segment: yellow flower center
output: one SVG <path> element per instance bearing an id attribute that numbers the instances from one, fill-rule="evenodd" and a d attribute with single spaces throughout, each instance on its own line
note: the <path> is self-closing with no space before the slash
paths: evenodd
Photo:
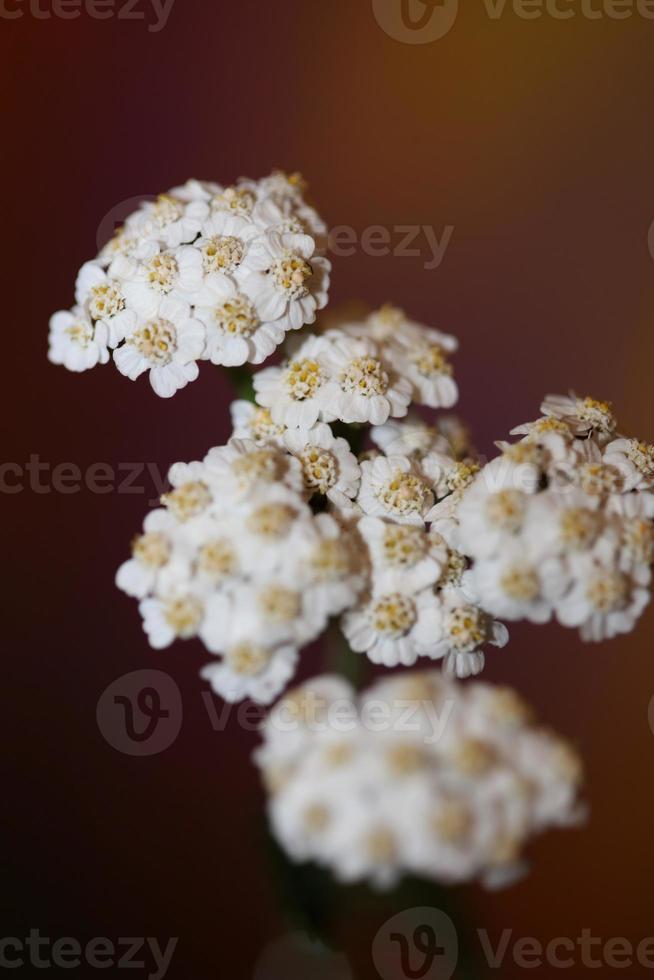
<path id="1" fill-rule="evenodd" d="M 422 479 L 415 475 L 398 469 L 390 480 L 383 485 L 377 493 L 377 497 L 388 512 L 401 516 L 405 516 L 413 514 L 422 514 L 431 504 L 433 500 L 433 495 Z"/>
<path id="2" fill-rule="evenodd" d="M 168 561 L 170 554 L 170 544 L 167 538 L 163 534 L 155 532 L 151 532 L 136 537 L 132 544 L 132 553 L 134 558 L 143 565 L 149 568 L 159 568 L 165 565 Z"/>
<path id="3" fill-rule="evenodd" d="M 251 336 L 261 324 L 253 304 L 243 296 L 238 296 L 216 307 L 214 311 L 214 317 L 217 328 L 224 336 L 239 336 L 247 338 Z"/>
<path id="4" fill-rule="evenodd" d="M 310 490 L 325 494 L 337 481 L 338 476 L 336 459 L 330 452 L 314 446 L 307 446 L 299 456 L 302 465 L 306 485 Z"/>
<path id="5" fill-rule="evenodd" d="M 212 502 L 212 496 L 206 484 L 201 481 L 190 481 L 162 496 L 161 501 L 174 515 L 179 521 L 184 522 L 204 512 Z"/>
<path id="6" fill-rule="evenodd" d="M 293 400 L 301 401 L 314 396 L 325 381 L 325 374 L 319 363 L 311 359 L 303 359 L 290 362 L 284 373 L 283 382 Z"/>
<path id="7" fill-rule="evenodd" d="M 93 341 L 94 335 L 92 327 L 88 324 L 80 320 L 72 324 L 65 329 L 65 333 L 70 337 L 71 341 L 83 349 L 86 349 Z"/>
<path id="8" fill-rule="evenodd" d="M 594 429 L 606 434 L 614 432 L 617 426 L 616 420 L 613 414 L 611 404 L 588 397 L 583 399 L 578 399 L 576 410 L 579 419 Z"/>
<path id="9" fill-rule="evenodd" d="M 303 817 L 303 824 L 306 831 L 312 834 L 321 834 L 326 830 L 330 822 L 331 816 L 329 809 L 324 804 L 312 804 L 305 809 Z"/>
<path id="10" fill-rule="evenodd" d="M 369 859 L 376 864 L 381 865 L 385 865 L 393 863 L 397 855 L 397 846 L 394 834 L 388 828 L 379 828 L 369 833 L 365 839 L 365 846 Z"/>
<path id="11" fill-rule="evenodd" d="M 457 586 L 461 584 L 462 578 L 467 566 L 467 561 L 465 556 L 457 551 L 450 549 L 448 553 L 447 562 L 438 583 L 439 587 L 453 586 Z"/>
<path id="12" fill-rule="evenodd" d="M 236 570 L 237 564 L 236 555 L 230 540 L 223 538 L 219 538 L 202 545 L 198 553 L 197 564 L 198 570 L 216 580 L 221 580 L 232 576 Z"/>
<path id="13" fill-rule="evenodd" d="M 410 744 L 402 744 L 400 743 L 387 750 L 385 757 L 387 765 L 393 774 L 398 776 L 409 775 L 419 771 L 423 766 L 425 761 L 423 753 L 418 746 Z"/>
<path id="14" fill-rule="evenodd" d="M 406 322 L 406 316 L 403 310 L 389 303 L 382 306 L 374 315 L 379 321 L 390 328 L 399 328 Z"/>
<path id="15" fill-rule="evenodd" d="M 529 438 L 533 438 L 539 435 L 544 435 L 552 433 L 556 433 L 569 436 L 571 432 L 569 425 L 562 420 L 557 418 L 548 416 L 540 419 L 532 425 L 530 429 Z"/>
<path id="16" fill-rule="evenodd" d="M 271 482 L 275 480 L 277 475 L 279 457 L 275 452 L 267 449 L 260 449 L 248 453 L 242 456 L 237 457 L 231 465 L 232 472 L 236 477 L 242 490 L 246 490 L 259 482 Z"/>
<path id="17" fill-rule="evenodd" d="M 351 568 L 351 563 L 349 550 L 343 541 L 336 539 L 325 539 L 315 546 L 310 561 L 310 566 L 316 578 L 322 581 L 336 581 L 348 574 Z"/>
<path id="18" fill-rule="evenodd" d="M 592 496 L 598 496 L 621 493 L 624 483 L 623 474 L 615 467 L 601 463 L 585 463 L 575 473 L 576 481 L 586 493 Z"/>
<path id="19" fill-rule="evenodd" d="M 269 409 L 265 408 L 257 408 L 253 414 L 249 424 L 251 433 L 256 440 L 263 441 L 274 437 L 283 434 L 284 430 L 283 426 L 275 424 L 273 420 Z"/>
<path id="20" fill-rule="evenodd" d="M 442 840 L 449 844 L 458 844 L 464 841 L 469 834 L 472 827 L 472 816 L 470 811 L 464 803 L 451 800 L 443 803 L 433 816 L 432 825 L 433 830 L 438 839 Z"/>
<path id="21" fill-rule="evenodd" d="M 287 535 L 291 528 L 297 513 L 289 506 L 282 504 L 267 504 L 256 508 L 248 518 L 247 525 L 250 531 L 264 538 L 281 538 Z"/>
<path id="22" fill-rule="evenodd" d="M 188 639 L 195 635 L 203 615 L 203 608 L 201 602 L 194 597 L 189 596 L 170 599 L 164 603 L 164 618 L 179 638 Z"/>
<path id="23" fill-rule="evenodd" d="M 386 525 L 384 532 L 383 545 L 383 551 L 385 560 L 388 564 L 401 567 L 410 567 L 416 564 L 426 556 L 428 551 L 428 539 L 423 529 L 419 527 L 400 525 Z"/>
<path id="24" fill-rule="evenodd" d="M 529 568 L 516 567 L 508 569 L 501 578 L 500 584 L 505 594 L 514 600 L 528 602 L 534 601 L 538 597 L 540 590 L 540 585 L 538 577 L 535 571 Z"/>
<path id="25" fill-rule="evenodd" d="M 489 631 L 489 624 L 487 615 L 480 608 L 468 605 L 456 608 L 448 612 L 445 617 L 445 628 L 453 646 L 458 652 L 469 652 L 480 646 L 488 639 Z"/>
<path id="26" fill-rule="evenodd" d="M 395 593 L 382 597 L 373 602 L 369 610 L 369 615 L 372 627 L 377 632 L 388 638 L 398 638 L 408 633 L 415 623 L 417 617 L 415 605 L 411 599 L 399 593 Z"/>
<path id="27" fill-rule="evenodd" d="M 471 777 L 479 777 L 488 772 L 496 762 L 496 755 L 494 749 L 487 743 L 475 738 L 470 738 L 462 741 L 455 751 L 452 761 L 462 774 Z"/>
<path id="28" fill-rule="evenodd" d="M 341 372 L 339 380 L 343 392 L 371 397 L 375 395 L 383 395 L 387 392 L 389 385 L 389 379 L 387 374 L 384 370 L 380 361 L 371 357 L 363 357 L 352 360 Z"/>
<path id="29" fill-rule="evenodd" d="M 276 585 L 272 585 L 260 591 L 258 595 L 258 604 L 261 611 L 267 620 L 278 623 L 290 622 L 299 616 L 301 609 L 300 595 L 295 591 Z"/>
<path id="30" fill-rule="evenodd" d="M 493 494 L 487 499 L 485 508 L 487 517 L 490 522 L 505 531 L 512 533 L 517 532 L 522 525 L 526 505 L 524 494 L 516 490 L 503 490 Z"/>
<path id="31" fill-rule="evenodd" d="M 241 240 L 233 236 L 212 236 L 202 247 L 203 268 L 206 273 L 219 272 L 230 274 L 241 264 L 244 256 L 245 247 Z"/>
<path id="32" fill-rule="evenodd" d="M 461 491 L 471 484 L 475 476 L 479 471 L 480 468 L 478 464 L 471 462 L 464 461 L 458 463 L 447 473 L 446 482 L 448 489 L 452 492 Z"/>
<path id="33" fill-rule="evenodd" d="M 273 176 L 288 184 L 290 189 L 303 193 L 307 188 L 307 183 L 303 176 L 300 172 L 294 172 L 289 174 L 280 169 L 273 172 Z"/>
<path id="34" fill-rule="evenodd" d="M 211 204 L 213 211 L 227 211 L 242 217 L 248 217 L 252 212 L 256 202 L 253 194 L 249 191 L 245 189 L 239 189 L 235 187 L 229 187 L 221 194 L 215 195 L 212 199 Z"/>
<path id="35" fill-rule="evenodd" d="M 147 322 L 133 333 L 128 342 L 133 346 L 155 367 L 165 366 L 171 361 L 176 349 L 176 331 L 174 325 L 169 321 L 162 319 L 155 319 Z"/>
<path id="36" fill-rule="evenodd" d="M 594 541 L 598 527 L 598 514 L 584 508 L 569 508 L 562 513 L 560 521 L 561 536 L 564 543 L 574 549 L 579 550 L 587 549 Z"/>
<path id="37" fill-rule="evenodd" d="M 635 440 L 631 440 L 627 452 L 628 457 L 642 475 L 649 479 L 654 478 L 654 447 L 653 445 Z"/>
<path id="38" fill-rule="evenodd" d="M 160 293 L 165 294 L 169 293 L 172 289 L 179 273 L 179 267 L 176 258 L 172 252 L 164 252 L 156 255 L 148 262 L 146 266 L 148 283 L 150 287 Z"/>
<path id="39" fill-rule="evenodd" d="M 587 596 L 596 611 L 606 613 L 619 609 L 624 605 L 629 593 L 629 586 L 626 577 L 618 572 L 612 572 L 595 578 L 588 587 Z"/>
<path id="40" fill-rule="evenodd" d="M 424 376 L 429 377 L 452 374 L 452 367 L 448 362 L 445 352 L 442 347 L 436 344 L 432 344 L 424 348 L 413 355 L 412 359 L 418 370 Z"/>
<path id="41" fill-rule="evenodd" d="M 225 660 L 230 669 L 238 675 L 250 677 L 258 675 L 269 665 L 272 655 L 268 649 L 249 643 L 244 642 L 231 648 L 225 656 Z"/>
<path id="42" fill-rule="evenodd" d="M 272 261 L 270 269 L 270 275 L 277 290 L 285 295 L 288 299 L 297 300 L 309 294 L 307 283 L 313 275 L 313 267 L 300 254 L 291 250 L 285 250 L 282 256 Z"/>
<path id="43" fill-rule="evenodd" d="M 158 197 L 152 209 L 151 214 L 158 227 L 162 228 L 180 219 L 184 213 L 184 203 L 167 194 L 161 194 Z"/>
<path id="44" fill-rule="evenodd" d="M 511 463 L 518 465 L 523 464 L 528 464 L 536 466 L 541 466 L 544 461 L 544 455 L 543 451 L 540 447 L 529 442 L 520 442 L 506 448 L 503 453 L 503 457 Z"/>
<path id="45" fill-rule="evenodd" d="M 111 318 L 124 309 L 125 305 L 125 301 L 118 288 L 112 284 L 101 284 L 91 288 L 91 296 L 89 304 L 89 311 L 92 318 L 96 320 Z"/>

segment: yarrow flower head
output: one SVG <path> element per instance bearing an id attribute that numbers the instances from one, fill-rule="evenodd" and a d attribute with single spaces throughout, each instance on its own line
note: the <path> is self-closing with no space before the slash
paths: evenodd
<path id="1" fill-rule="evenodd" d="M 585 814 L 579 800 L 583 768 L 573 749 L 564 740 L 532 724 L 530 711 L 511 690 L 476 683 L 465 687 L 432 673 L 410 673 L 377 683 L 357 697 L 351 686 L 334 676 L 319 677 L 292 692 L 271 711 L 263 729 L 263 744 L 254 755 L 269 794 L 269 814 L 275 838 L 295 862 L 312 861 L 331 870 L 343 882 L 365 881 L 389 889 L 408 873 L 446 884 L 479 880 L 489 887 L 504 886 L 524 873 L 523 851 L 530 839 L 552 827 L 576 826 Z"/>
<path id="2" fill-rule="evenodd" d="M 303 199 L 302 182 L 277 173 L 257 182 L 243 179 L 231 188 L 194 180 L 146 202 L 128 218 L 95 260 L 85 263 L 77 277 L 75 309 L 55 314 L 50 321 L 50 361 L 78 372 L 108 361 L 112 350 L 117 369 L 132 380 L 148 370 L 154 392 L 167 398 L 198 376 L 197 362 L 204 360 L 227 367 L 263 363 L 283 341 L 287 332 L 313 322 L 317 312 L 327 304 L 331 264 L 321 253 L 324 247 L 324 223 Z M 172 300 L 186 312 L 176 320 L 169 315 Z"/>
<path id="3" fill-rule="evenodd" d="M 469 584 L 485 610 L 509 620 L 526 619 L 542 623 L 554 617 L 564 626 L 579 628 L 583 640 L 600 641 L 631 631 L 650 600 L 654 498 L 654 449 L 646 443 L 617 435 L 617 423 L 608 402 L 571 396 L 548 396 L 541 408 L 543 418 L 516 428 L 514 433 L 523 437 L 517 444 L 498 443 L 503 453 L 487 464 L 461 499 L 455 515 L 457 541 L 471 561 Z"/>

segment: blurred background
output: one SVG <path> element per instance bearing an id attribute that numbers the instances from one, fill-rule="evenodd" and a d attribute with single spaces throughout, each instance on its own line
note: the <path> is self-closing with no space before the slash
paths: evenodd
<path id="1" fill-rule="evenodd" d="M 483 2 L 467 3 L 444 36 L 424 43 L 398 19 L 399 0 L 332 0 L 328 3 L 176 0 L 163 20 L 151 0 L 139 0 L 128 20 L 121 0 L 68 20 L 48 0 L 8 0 L 0 16 L 4 181 L 3 459 L 19 468 L 3 469 L 4 647 L 8 770 L 3 863 L 3 935 L 26 937 L 31 927 L 50 937 L 180 937 L 168 977 L 301 980 L 321 974 L 291 951 L 280 968 L 270 945 L 298 928 L 280 888 L 284 874 L 266 842 L 262 792 L 249 756 L 258 738 L 232 718 L 220 733 L 212 725 L 198 672 L 207 655 L 193 643 L 153 653 L 140 629 L 137 605 L 114 589 L 113 578 L 157 488 L 154 477 L 175 461 L 196 459 L 229 436 L 227 376 L 205 364 L 198 381 L 167 402 L 154 397 L 145 379 L 132 385 L 111 366 L 75 376 L 45 360 L 49 314 L 72 304 L 75 273 L 140 196 L 153 195 L 193 176 L 228 183 L 242 175 L 261 177 L 275 167 L 302 171 L 329 226 L 350 225 L 357 240 L 352 255 L 334 257 L 332 305 L 357 298 L 373 305 L 392 300 L 415 317 L 459 336 L 460 407 L 484 453 L 515 424 L 536 417 L 543 393 L 572 389 L 613 401 L 623 431 L 653 441 L 654 259 L 647 242 L 654 211 L 651 49 L 654 25 L 633 7 L 630 17 L 583 15 L 581 4 L 566 0 L 575 17 L 525 19 L 508 3 L 494 19 Z M 532 848 L 532 876 L 508 891 L 490 895 L 477 888 L 455 889 L 456 921 L 465 956 L 474 956 L 476 928 L 500 936 L 576 939 L 585 927 L 601 938 L 625 937 L 635 944 L 654 933 L 651 910 L 654 739 L 647 710 L 654 691 L 654 618 L 648 613 L 635 633 L 599 647 L 583 647 L 574 634 L 554 627 L 514 627 L 510 647 L 490 657 L 486 679 L 513 684 L 534 703 L 541 718 L 576 743 L 586 760 L 591 817 L 587 830 L 549 834 Z M 96 724 L 96 705 L 106 687 L 123 675 L 144 668 L 160 668 L 176 680 L 185 707 L 181 733 L 167 751 L 140 759 L 115 750 Z M 328 915 L 330 944 L 350 960 L 319 958 L 325 977 L 373 979 L 372 941 L 387 919 L 408 907 L 442 901 L 427 895 L 340 896 Z M 126 464 L 150 464 L 126 490 L 54 492 L 51 472 L 64 462 L 86 471 L 100 461 L 123 475 Z M 410 244 L 416 254 L 399 254 L 405 225 L 427 226 L 444 246 L 436 262 L 425 235 Z M 385 255 L 361 243 L 370 226 L 381 226 L 391 239 Z M 45 466 L 38 481 L 24 469 L 34 455 Z M 498 974 L 477 962 L 468 977 Z M 318 651 L 309 655 L 309 674 L 320 667 Z M 521 976 L 513 964 L 501 976 Z"/>

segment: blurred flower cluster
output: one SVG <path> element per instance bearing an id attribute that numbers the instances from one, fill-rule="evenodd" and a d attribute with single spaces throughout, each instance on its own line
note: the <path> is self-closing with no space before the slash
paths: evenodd
<path id="1" fill-rule="evenodd" d="M 305 203 L 301 177 L 277 172 L 257 182 L 245 179 L 230 187 L 192 180 L 144 204 L 132 214 L 95 259 L 83 265 L 77 278 L 74 309 L 55 313 L 50 322 L 50 361 L 79 372 L 107 362 L 111 353 L 118 370 L 133 381 L 147 371 L 155 393 L 166 398 L 198 377 L 197 360 L 207 360 L 218 365 L 259 364 L 274 352 L 287 333 L 315 320 L 316 312 L 327 304 L 331 263 L 320 254 L 326 243 L 326 227 L 316 212 Z"/>
<path id="2" fill-rule="evenodd" d="M 76 308 L 51 320 L 50 359 L 80 371 L 113 357 L 120 371 L 134 379 L 148 369 L 154 391 L 166 397 L 196 377 L 198 358 L 231 369 L 279 357 L 250 375 L 251 398 L 232 402 L 232 437 L 198 461 L 173 465 L 161 507 L 151 511 L 117 575 L 117 586 L 138 600 L 145 632 L 156 649 L 197 637 L 214 658 L 201 673 L 225 700 L 273 704 L 296 674 L 300 653 L 336 623 L 359 663 L 391 668 L 441 661 L 441 673 L 403 674 L 377 684 L 359 697 L 338 677 L 319 677 L 272 708 L 257 758 L 271 793 L 271 817 L 277 837 L 294 860 L 314 859 L 345 879 L 390 884 L 407 871 L 451 883 L 478 878 L 496 884 L 515 875 L 526 840 L 549 826 L 573 823 L 579 816 L 580 762 L 557 738 L 533 727 L 517 695 L 476 683 L 458 683 L 484 669 L 487 649 L 507 644 L 506 620 L 557 621 L 598 642 L 632 630 L 650 599 L 654 540 L 654 446 L 622 435 L 609 404 L 573 394 L 545 398 L 539 419 L 513 429 L 519 441 L 496 443 L 501 453 L 489 463 L 479 457 L 461 420 L 432 410 L 452 409 L 459 397 L 450 358 L 458 348 L 456 339 L 389 306 L 367 315 L 324 316 L 308 329 L 327 300 L 330 267 L 324 258 L 325 226 L 304 200 L 301 178 L 277 173 L 257 183 L 245 180 L 230 188 L 193 181 L 142 207 L 78 278 Z M 349 704 L 349 728 L 335 724 L 333 708 Z M 387 723 L 380 729 L 368 724 L 371 706 L 381 707 Z M 407 708 L 416 724 L 405 729 Z"/>
<path id="3" fill-rule="evenodd" d="M 577 755 L 563 740 L 532 724 L 529 710 L 513 691 L 478 683 L 463 686 L 435 672 L 409 672 L 376 683 L 358 696 L 339 676 L 320 676 L 288 694 L 271 711 L 264 726 L 263 744 L 255 756 L 270 796 L 270 819 L 275 836 L 295 861 L 312 860 L 332 870 L 344 882 L 365 880 L 381 887 L 391 887 L 405 872 L 449 884 L 478 879 L 490 888 L 504 885 L 524 871 L 520 857 L 528 839 L 550 827 L 575 825 L 584 817 L 578 798 L 582 769 Z"/>

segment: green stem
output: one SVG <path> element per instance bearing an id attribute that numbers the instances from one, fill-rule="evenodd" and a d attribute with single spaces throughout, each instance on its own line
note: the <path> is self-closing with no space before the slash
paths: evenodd
<path id="1" fill-rule="evenodd" d="M 255 401 L 255 397 L 252 372 L 244 365 L 236 367 L 230 367 L 226 369 L 232 384 L 236 391 L 238 398 L 253 402 Z"/>
<path id="2" fill-rule="evenodd" d="M 331 426 L 334 436 L 345 438 L 349 444 L 354 455 L 358 456 L 363 450 L 366 432 L 365 428 L 357 424 L 348 424 L 338 421 L 331 423 Z"/>
<path id="3" fill-rule="evenodd" d="M 358 691 L 362 690 L 367 681 L 367 669 L 368 661 L 366 656 L 352 651 L 340 630 L 336 622 L 332 622 L 327 630 L 324 641 L 326 654 L 326 664 L 330 671 L 343 677 Z"/>

